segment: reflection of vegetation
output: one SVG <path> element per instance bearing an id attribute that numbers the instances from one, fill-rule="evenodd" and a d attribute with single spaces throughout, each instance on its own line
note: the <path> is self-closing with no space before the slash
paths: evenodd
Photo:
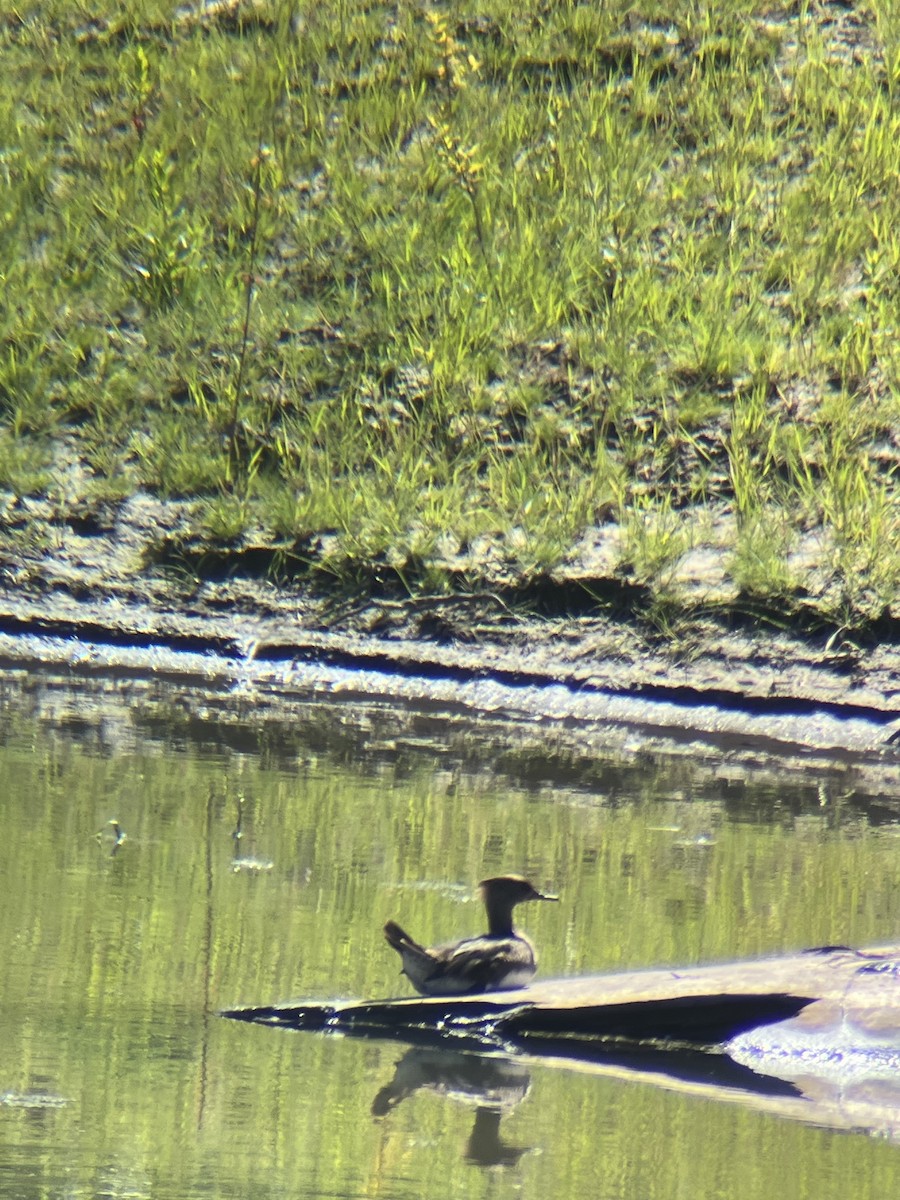
<path id="1" fill-rule="evenodd" d="M 591 791 L 511 787 L 456 753 L 450 774 L 445 745 L 433 753 L 384 744 L 359 762 L 342 739 L 332 757 L 319 735 L 306 739 L 303 723 L 268 742 L 263 759 L 252 729 L 198 753 L 185 726 L 170 730 L 152 706 L 143 714 L 156 739 L 142 736 L 130 711 L 107 703 L 97 722 L 72 705 L 72 736 L 3 709 L 0 792 L 6 798 L 0 858 L 6 1062 L 3 1088 L 24 1092 L 37 1081 L 72 1102 L 39 1126 L 4 1117 L 8 1143 L 28 1148 L 9 1162 L 65 1174 L 68 1189 L 86 1193 L 457 1196 L 471 1192 L 472 1169 L 461 1156 L 472 1129 L 472 1111 L 422 1091 L 394 1110 L 390 1122 L 372 1123 L 369 1106 L 403 1051 L 394 1045 L 292 1035 L 214 1020 L 205 1007 L 207 968 L 211 1006 L 303 996 L 365 995 L 395 991 L 399 979 L 379 927 L 399 899 L 429 938 L 468 932 L 481 910 L 460 900 L 470 882 L 501 867 L 518 867 L 558 885 L 563 901 L 527 916 L 547 973 L 739 955 L 807 943 L 875 940 L 893 929 L 897 876 L 895 843 L 860 818 L 834 819 L 826 796 L 796 817 L 787 810 L 794 791 L 782 781 L 750 789 L 720 774 L 713 799 L 694 787 L 690 763 L 607 765 Z M 759 1120 L 722 1106 L 689 1104 L 662 1091 L 540 1070 L 527 1100 L 503 1120 L 506 1139 L 542 1150 L 519 1161 L 529 1195 L 579 1195 L 596 1188 L 598 1130 L 615 1129 L 603 1146 L 608 1195 L 669 1197 L 690 1177 L 692 1194 L 711 1194 L 733 1171 L 735 1142 L 758 1145 Z M 815 1132 L 773 1124 L 743 1196 L 765 1200 L 803 1160 L 804 1181 L 820 1195 L 889 1196 L 897 1149 L 844 1138 L 835 1151 Z M 232 872 L 236 805 L 241 796 L 241 849 L 274 861 L 265 874 Z M 129 835 L 113 858 L 95 835 L 113 813 Z M 690 845 L 689 833 L 714 828 L 716 846 Z M 210 928 L 210 962 L 200 951 Z"/>
<path id="2" fill-rule="evenodd" d="M 260 524 L 278 537 L 331 533 L 319 567 L 348 585 L 376 563 L 411 590 L 450 588 L 449 561 L 482 533 L 498 537 L 513 576 L 558 566 L 586 526 L 612 519 L 631 532 L 645 516 L 654 528 L 637 569 L 671 600 L 670 555 L 658 535 L 698 504 L 730 510 L 734 576 L 744 596 L 856 626 L 880 615 L 900 584 L 897 486 L 897 234 L 896 23 L 882 2 L 865 18 L 851 8 L 740 3 L 605 5 L 495 3 L 472 14 L 408 5 L 324 3 L 307 10 L 276 1 L 181 8 L 93 4 L 91 20 L 59 1 L 0 24 L 0 140 L 6 205 L 0 217 L 0 261 L 7 304 L 0 335 L 0 417 L 18 438 L 40 443 L 65 432 L 98 474 L 205 500 L 210 538 L 234 538 Z M 13 490 L 42 487 L 41 452 L 0 459 Z M 791 554 L 798 536 L 818 530 L 824 561 L 813 566 Z"/>

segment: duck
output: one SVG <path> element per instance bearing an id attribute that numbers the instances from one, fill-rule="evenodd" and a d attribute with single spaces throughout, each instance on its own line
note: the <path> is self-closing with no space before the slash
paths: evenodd
<path id="1" fill-rule="evenodd" d="M 530 901 L 558 901 L 558 896 L 540 893 L 524 876 L 504 875 L 483 880 L 477 885 L 487 913 L 488 933 L 432 948 L 423 947 L 412 938 L 393 920 L 384 924 L 384 935 L 389 945 L 401 955 L 402 971 L 419 994 L 427 996 L 462 995 L 526 987 L 536 973 L 537 961 L 533 944 L 513 927 L 513 909 L 519 904 Z"/>

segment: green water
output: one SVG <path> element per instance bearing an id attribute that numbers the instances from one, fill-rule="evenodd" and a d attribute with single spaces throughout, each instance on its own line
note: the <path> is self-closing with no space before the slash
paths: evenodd
<path id="1" fill-rule="evenodd" d="M 236 726 L 220 739 L 214 722 L 187 722 L 161 701 L 98 716 L 71 696 L 54 720 L 26 712 L 21 695 L 12 692 L 0 706 L 0 795 L 2 802 L 0 942 L 0 1188 L 8 1197 L 481 1197 L 861 1197 L 889 1197 L 900 1180 L 900 1147 L 859 1133 L 837 1134 L 716 1101 L 560 1066 L 503 1064 L 484 1083 L 501 1087 L 502 1117 L 466 1101 L 458 1079 L 468 1068 L 448 1054 L 443 1086 L 426 1086 L 415 1053 L 399 1069 L 412 1085 L 389 1092 L 406 1048 L 398 1044 L 285 1032 L 222 1020 L 217 1008 L 301 997 L 385 995 L 407 990 L 379 928 L 392 915 L 426 941 L 478 931 L 482 919 L 469 885 L 492 872 L 519 871 L 560 893 L 561 904 L 525 907 L 522 923 L 539 947 L 543 975 L 752 955 L 829 942 L 875 943 L 897 935 L 900 829 L 882 809 L 878 821 L 847 779 L 701 779 L 690 762 L 643 758 L 637 750 L 579 772 L 582 786 L 562 785 L 483 741 L 470 756 L 457 730 L 451 755 L 436 735 L 398 742 L 341 708 L 285 729 Z M 112 819 L 126 835 L 117 846 Z"/>

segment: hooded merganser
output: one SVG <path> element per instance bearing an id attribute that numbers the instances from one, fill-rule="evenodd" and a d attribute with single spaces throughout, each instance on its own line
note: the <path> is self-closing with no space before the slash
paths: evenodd
<path id="1" fill-rule="evenodd" d="M 487 911 L 488 932 L 484 935 L 429 949 L 417 944 L 396 922 L 388 921 L 383 928 L 388 944 L 400 954 L 403 965 L 402 971 L 421 995 L 458 995 L 522 987 L 528 984 L 536 972 L 535 950 L 529 940 L 515 931 L 512 921 L 513 907 L 523 902 L 535 900 L 556 901 L 559 897 L 541 894 L 523 877 L 510 875 L 486 879 L 478 886 Z"/>

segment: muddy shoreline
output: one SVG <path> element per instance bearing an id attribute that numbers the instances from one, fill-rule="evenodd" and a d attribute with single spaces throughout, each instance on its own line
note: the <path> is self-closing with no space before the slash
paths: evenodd
<path id="1" fill-rule="evenodd" d="M 63 672 L 69 679 L 179 679 L 203 692 L 236 695 L 273 714 L 315 695 L 401 705 L 577 731 L 585 745 L 641 737 L 716 754 L 813 758 L 818 762 L 864 761 L 887 780 L 900 777 L 900 649 L 891 640 L 866 647 L 823 634 L 816 637 L 707 617 L 682 623 L 669 639 L 614 608 L 589 611 L 576 578 L 543 580 L 544 602 L 516 595 L 507 580 L 470 596 L 404 598 L 387 586 L 351 601 L 295 581 L 274 582 L 248 573 L 205 579 L 198 570 L 159 562 L 160 537 L 184 531 L 190 521 L 190 506 L 138 495 L 104 514 L 65 513 L 31 502 L 18 527 L 9 510 L 0 550 L 0 665 L 8 670 Z"/>

